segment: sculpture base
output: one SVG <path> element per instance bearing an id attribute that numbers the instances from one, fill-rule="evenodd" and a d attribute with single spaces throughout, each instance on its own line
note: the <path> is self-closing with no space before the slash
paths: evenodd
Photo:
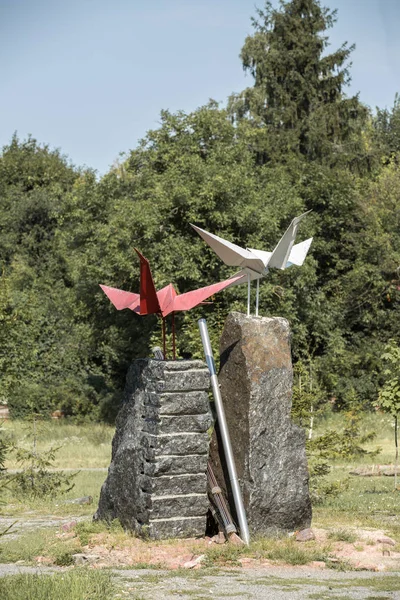
<path id="1" fill-rule="evenodd" d="M 115 434 L 112 445 L 112 458 L 106 481 L 102 486 L 98 509 L 93 518 L 110 521 L 117 517 L 125 528 L 137 534 L 152 538 L 191 537 L 204 535 L 208 502 L 206 487 L 206 474 L 209 446 L 208 429 L 212 422 L 208 401 L 209 373 L 204 363 L 200 361 L 160 361 L 149 359 L 134 360 L 128 372 L 123 405 L 117 417 Z"/>

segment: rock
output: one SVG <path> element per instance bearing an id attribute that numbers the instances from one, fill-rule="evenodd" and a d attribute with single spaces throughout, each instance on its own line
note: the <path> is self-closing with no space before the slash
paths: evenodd
<path id="1" fill-rule="evenodd" d="M 233 532 L 228 535 L 228 542 L 234 545 L 244 545 L 244 541 L 235 533 Z"/>
<path id="2" fill-rule="evenodd" d="M 142 536 L 158 539 L 173 537 L 195 537 L 204 536 L 208 506 L 206 471 L 209 451 L 209 438 L 207 431 L 212 422 L 207 391 L 209 387 L 209 372 L 203 361 L 162 361 L 151 359 L 141 359 L 133 362 L 128 372 L 123 405 L 117 417 L 115 434 L 112 444 L 112 458 L 107 478 L 102 487 L 98 509 L 94 518 L 110 521 L 117 517 L 126 529 Z"/>
<path id="3" fill-rule="evenodd" d="M 226 538 L 225 534 L 221 531 L 219 531 L 218 536 L 218 544 L 223 544 L 227 541 Z"/>
<path id="4" fill-rule="evenodd" d="M 72 558 L 75 565 L 79 566 L 90 565 L 95 563 L 99 561 L 100 560 L 100 556 L 87 554 L 79 553 L 72 555 Z"/>
<path id="5" fill-rule="evenodd" d="M 304 432 L 290 421 L 292 385 L 292 370 L 290 346 L 290 330 L 288 322 L 282 318 L 251 317 L 235 312 L 227 317 L 220 344 L 220 366 L 219 381 L 240 484 L 242 491 L 250 531 L 254 534 L 269 535 L 281 531 L 292 531 L 309 527 L 311 522 L 311 505 L 308 487 L 308 475 Z M 211 461 L 217 480 L 227 493 L 233 517 L 237 520 L 217 424 L 211 443 Z"/>
<path id="6" fill-rule="evenodd" d="M 326 568 L 326 563 L 323 561 L 311 561 L 313 562 L 309 563 L 310 567 L 312 567 L 322 569 Z"/>
<path id="7" fill-rule="evenodd" d="M 391 546 L 395 546 L 396 544 L 395 540 L 389 537 L 381 537 L 383 538 L 378 538 L 377 541 L 379 543 L 386 544 Z"/>
<path id="8" fill-rule="evenodd" d="M 304 542 L 311 541 L 316 539 L 314 533 L 311 528 L 307 528 L 296 533 L 295 536 L 295 540 L 299 542 Z"/>
<path id="9" fill-rule="evenodd" d="M 225 534 L 221 531 L 216 535 L 214 535 L 211 539 L 212 542 L 218 544 L 222 544 L 226 543 L 226 539 Z"/>
<path id="10" fill-rule="evenodd" d="M 205 555 L 201 555 L 196 558 L 185 563 L 184 562 L 183 568 L 188 569 L 192 569 L 201 564 L 205 557 Z"/>
<path id="11" fill-rule="evenodd" d="M 92 504 L 93 502 L 93 497 L 91 496 L 85 496 L 83 497 L 71 500 L 65 500 L 65 503 L 72 504 L 80 504 L 78 505 Z"/>
<path id="12" fill-rule="evenodd" d="M 72 530 L 77 525 L 77 521 L 71 521 L 67 523 L 64 523 L 62 526 L 62 531 L 64 532 L 68 532 Z"/>

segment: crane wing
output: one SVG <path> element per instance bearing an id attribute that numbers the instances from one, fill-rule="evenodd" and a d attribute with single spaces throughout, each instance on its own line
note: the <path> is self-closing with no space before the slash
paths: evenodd
<path id="1" fill-rule="evenodd" d="M 311 211 L 308 211 L 293 219 L 287 230 L 281 238 L 273 251 L 267 266 L 281 269 L 285 269 L 296 237 L 298 226 L 302 219 Z"/>
<path id="2" fill-rule="evenodd" d="M 163 316 L 175 311 L 185 311 L 193 308 L 201 303 L 208 298 L 233 284 L 235 280 L 239 278 L 239 276 L 233 277 L 218 283 L 185 293 L 176 296 L 173 301 L 166 310 Z"/>
<path id="3" fill-rule="evenodd" d="M 241 247 L 220 237 L 210 233 L 196 226 L 191 224 L 194 229 L 213 250 L 226 265 L 231 266 L 248 267 L 261 272 L 264 268 L 264 264 L 261 259 L 254 255 L 252 252 Z"/>
<path id="4" fill-rule="evenodd" d="M 159 303 L 162 315 L 165 316 L 165 311 L 168 311 L 169 306 L 174 300 L 174 298 L 178 295 L 174 288 L 172 284 L 169 284 L 163 288 L 158 292 L 157 291 L 157 296 Z"/>
<path id="5" fill-rule="evenodd" d="M 127 308 L 128 308 L 140 315 L 140 295 L 135 293 L 128 292 L 115 288 L 99 284 L 103 291 L 118 311 Z"/>
<path id="6" fill-rule="evenodd" d="M 303 264 L 313 240 L 313 237 L 306 240 L 293 246 L 289 256 L 288 261 L 286 267 L 289 267 L 293 265 L 301 266 Z"/>
<path id="7" fill-rule="evenodd" d="M 249 248 L 248 249 L 248 250 L 261 260 L 266 268 L 268 264 L 271 256 L 272 256 L 272 252 L 263 251 L 255 249 Z"/>

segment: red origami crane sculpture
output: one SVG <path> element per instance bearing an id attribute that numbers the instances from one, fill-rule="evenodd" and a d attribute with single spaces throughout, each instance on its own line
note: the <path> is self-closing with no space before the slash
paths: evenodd
<path id="1" fill-rule="evenodd" d="M 166 341 L 165 318 L 172 313 L 173 360 L 176 358 L 174 313 L 178 311 L 184 311 L 192 309 L 202 303 L 208 298 L 236 282 L 244 276 L 241 274 L 221 282 L 178 295 L 172 284 L 166 286 L 157 292 L 152 277 L 149 262 L 139 251 L 135 249 L 140 259 L 140 294 L 132 293 L 103 285 L 99 285 L 118 311 L 127 308 L 139 315 L 158 314 L 162 319 L 163 343 L 164 358 L 166 355 Z"/>

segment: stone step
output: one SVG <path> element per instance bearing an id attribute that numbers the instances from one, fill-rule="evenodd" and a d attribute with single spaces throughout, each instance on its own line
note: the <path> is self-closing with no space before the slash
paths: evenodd
<path id="1" fill-rule="evenodd" d="M 148 460 L 155 460 L 162 455 L 180 455 L 184 456 L 192 454 L 208 454 L 208 450 L 209 438 L 207 433 L 186 433 L 155 435 L 143 433 L 141 443 L 144 453 L 144 457 Z"/>
<path id="2" fill-rule="evenodd" d="M 154 387 L 155 391 L 160 392 L 186 391 L 205 390 L 210 386 L 210 377 L 208 369 L 201 368 L 197 369 L 192 369 L 184 371 L 164 371 L 164 380 L 155 381 Z"/>
<path id="3" fill-rule="evenodd" d="M 149 511 L 149 517 L 151 521 L 153 519 L 174 517 L 178 515 L 183 517 L 200 516 L 206 515 L 209 506 L 209 502 L 207 494 L 187 494 L 185 495 L 151 496 L 151 507 Z"/>
<path id="4" fill-rule="evenodd" d="M 139 485 L 144 492 L 153 494 L 158 496 L 165 495 L 178 495 L 196 493 L 203 493 L 206 488 L 206 476 L 203 472 L 198 474 L 193 474 L 171 475 L 155 477 L 151 477 L 143 475 L 139 481 Z"/>
<path id="5" fill-rule="evenodd" d="M 143 416 L 143 431 L 155 435 L 159 434 L 182 433 L 202 433 L 207 432 L 213 422 L 210 414 L 190 415 L 161 415 L 157 418 L 156 414 L 153 409 L 150 416 Z"/>
<path id="6" fill-rule="evenodd" d="M 207 413 L 209 410 L 209 401 L 208 392 L 204 391 L 196 391 L 170 392 L 157 393 L 154 391 L 147 391 L 144 401 L 144 404 L 160 408 L 160 412 L 164 414 L 174 415 L 201 414 Z"/>
<path id="7" fill-rule="evenodd" d="M 159 456 L 153 461 L 144 461 L 143 468 L 144 474 L 154 477 L 162 475 L 196 474 L 201 473 L 205 473 L 207 468 L 208 457 L 207 453 L 202 455 L 186 455 L 182 456 L 170 455 L 163 455 Z"/>
<path id="8" fill-rule="evenodd" d="M 147 528 L 150 537 L 154 539 L 181 538 L 196 537 L 200 537 L 204 536 L 206 525 L 206 519 L 205 515 L 200 517 L 190 517 L 186 518 L 176 517 L 168 519 L 151 519 Z"/>

